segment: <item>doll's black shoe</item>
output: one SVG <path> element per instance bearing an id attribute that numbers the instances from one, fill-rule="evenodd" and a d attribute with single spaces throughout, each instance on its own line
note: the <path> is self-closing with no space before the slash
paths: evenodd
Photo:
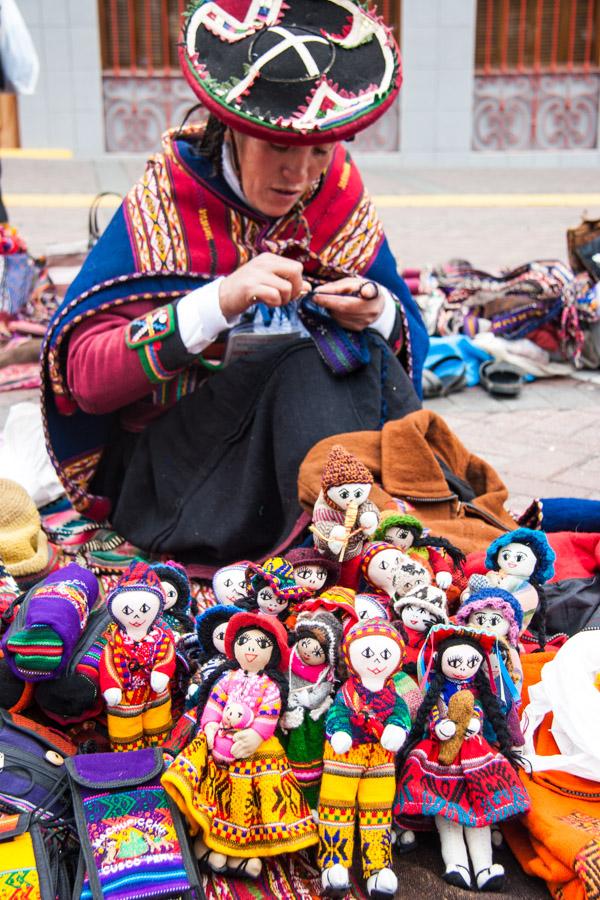
<path id="1" fill-rule="evenodd" d="M 458 865 L 448 866 L 442 877 L 446 883 L 464 890 L 470 890 L 472 886 L 470 871 L 466 866 Z"/>
<path id="2" fill-rule="evenodd" d="M 383 868 L 378 872 L 370 876 L 366 882 L 367 894 L 373 900 L 389 900 L 395 896 L 398 886 L 398 880 L 394 872 L 389 868 Z"/>
<path id="3" fill-rule="evenodd" d="M 350 889 L 349 870 L 340 864 L 336 864 L 323 870 L 321 874 L 322 885 L 325 897 L 340 898 L 345 896 Z"/>
<path id="4" fill-rule="evenodd" d="M 484 868 L 477 873 L 476 880 L 478 890 L 483 891 L 499 891 L 503 889 L 505 878 L 505 871 L 502 865 L 498 864 L 493 864 L 492 866 Z"/>
<path id="5" fill-rule="evenodd" d="M 417 841 L 415 833 L 411 830 L 399 829 L 394 829 L 392 838 L 395 849 L 401 854 L 406 854 L 412 852 L 417 846 Z"/>

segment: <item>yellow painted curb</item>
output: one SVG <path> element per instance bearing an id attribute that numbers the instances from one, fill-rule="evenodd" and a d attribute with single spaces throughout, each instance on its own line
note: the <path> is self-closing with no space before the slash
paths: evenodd
<path id="1" fill-rule="evenodd" d="M 47 160 L 69 160 L 73 158 L 73 151 L 68 149 L 58 148 L 0 148 L 0 158 L 13 158 L 24 159 Z"/>

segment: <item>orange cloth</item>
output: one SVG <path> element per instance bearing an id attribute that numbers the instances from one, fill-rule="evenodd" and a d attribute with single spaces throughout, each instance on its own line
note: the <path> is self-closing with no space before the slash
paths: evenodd
<path id="1" fill-rule="evenodd" d="M 537 773 L 531 776 L 522 771 L 521 777 L 531 798 L 531 811 L 519 821 L 507 823 L 503 828 L 504 835 L 524 870 L 545 880 L 552 895 L 563 900 L 597 900 L 600 896 L 600 783 L 584 779 L 562 772 L 549 771 Z M 526 655 L 522 657 L 524 679 L 523 708 L 529 703 L 528 686 L 540 681 L 542 666 L 556 655 L 554 651 Z M 548 714 L 537 731 L 535 740 L 536 752 L 542 755 L 560 753 L 550 731 L 552 715 Z"/>

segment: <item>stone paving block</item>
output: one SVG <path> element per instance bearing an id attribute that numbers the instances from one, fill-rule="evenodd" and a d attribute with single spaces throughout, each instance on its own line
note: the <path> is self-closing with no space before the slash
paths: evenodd
<path id="1" fill-rule="evenodd" d="M 573 465 L 563 470 L 552 478 L 557 487 L 577 487 L 591 492 L 600 500 L 600 455 L 596 455 L 580 465 Z"/>

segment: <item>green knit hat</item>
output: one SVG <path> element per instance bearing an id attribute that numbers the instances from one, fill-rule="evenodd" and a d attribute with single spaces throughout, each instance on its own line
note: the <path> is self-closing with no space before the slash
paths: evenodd
<path id="1" fill-rule="evenodd" d="M 385 541 L 385 532 L 392 527 L 406 528 L 417 532 L 416 537 L 420 537 L 425 529 L 422 522 L 415 517 L 409 514 L 403 514 L 392 512 L 387 513 L 384 511 L 381 515 L 379 526 L 373 536 L 374 541 Z"/>

